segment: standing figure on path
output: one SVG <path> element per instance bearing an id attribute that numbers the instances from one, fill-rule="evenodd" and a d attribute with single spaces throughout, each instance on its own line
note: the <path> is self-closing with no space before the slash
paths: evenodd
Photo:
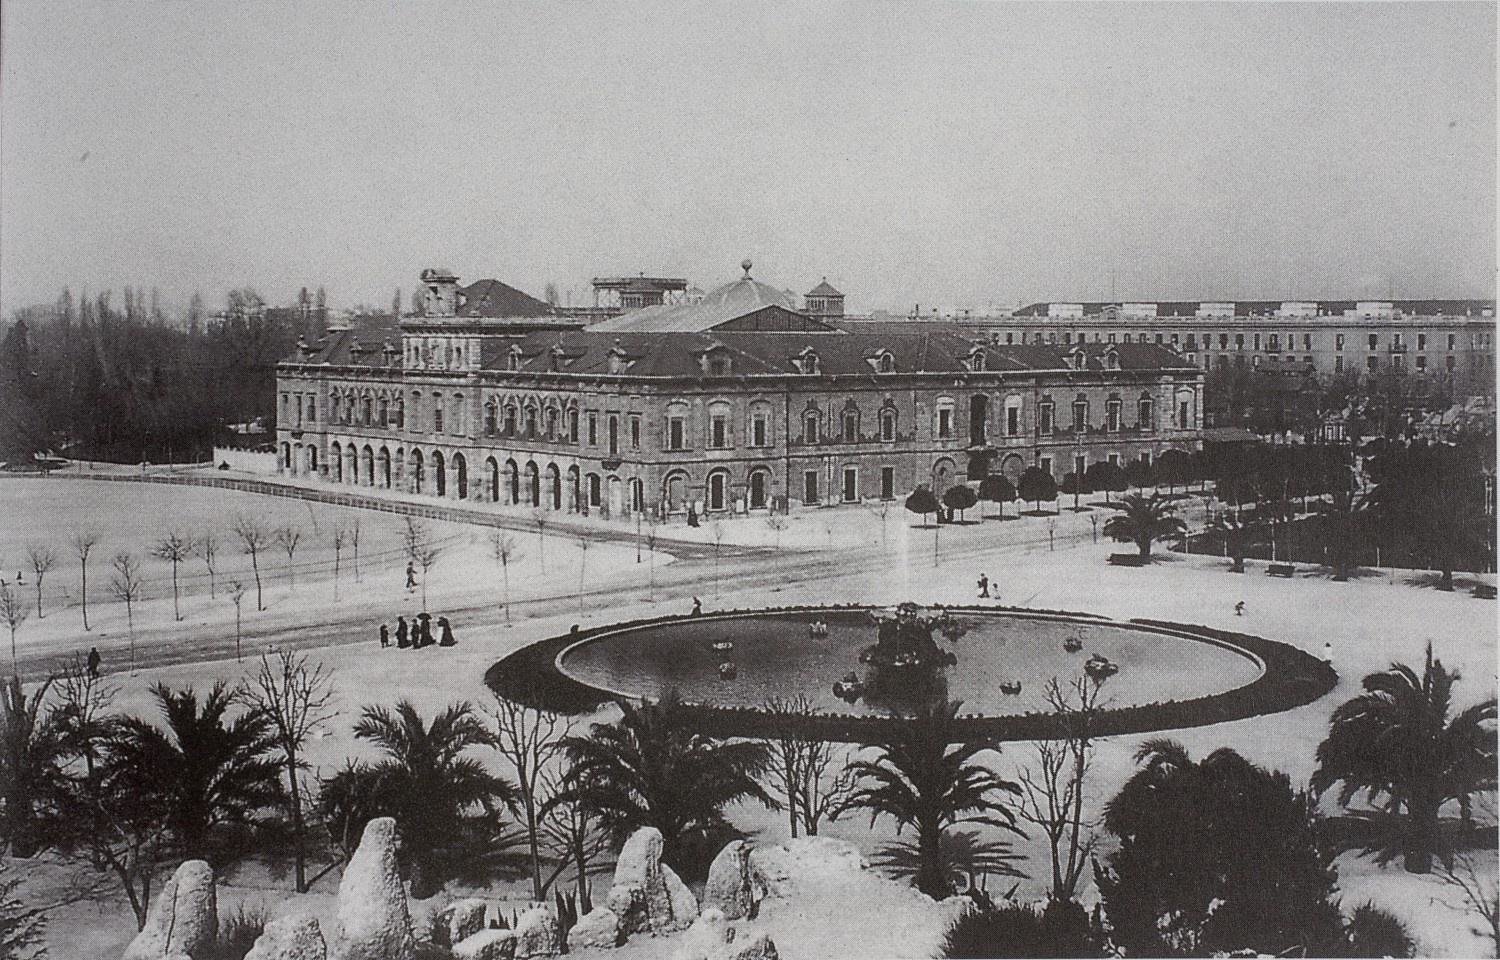
<path id="1" fill-rule="evenodd" d="M 409 593 L 416 588 L 416 584 L 415 568 L 413 563 L 409 561 L 406 570 L 406 589 Z"/>
<path id="2" fill-rule="evenodd" d="M 456 641 L 453 635 L 449 621 L 446 617 L 438 617 L 439 635 L 439 645 L 445 647 L 451 647 L 456 645 Z"/>
<path id="3" fill-rule="evenodd" d="M 398 616 L 396 635 L 397 647 L 401 649 L 409 648 L 410 644 L 408 638 L 408 625 L 404 616 Z"/>
<path id="4" fill-rule="evenodd" d="M 977 582 L 979 598 L 990 598 L 989 585 L 989 579 L 986 574 L 981 574 Z"/>
<path id="5" fill-rule="evenodd" d="M 386 648 L 390 646 L 390 638 L 388 626 L 384 623 L 380 623 L 379 634 L 380 644 L 382 648 Z"/>
<path id="6" fill-rule="evenodd" d="M 1331 665 L 1333 657 L 1333 650 L 1331 642 L 1325 642 L 1323 652 L 1323 658 L 1324 662 Z"/>
<path id="7" fill-rule="evenodd" d="M 999 590 L 998 581 L 990 581 L 990 597 L 998 601 L 1001 595 Z"/>
<path id="8" fill-rule="evenodd" d="M 1236 617 L 1243 616 L 1245 606 L 1245 602 L 1243 600 L 1236 603 L 1234 608 Z"/>
<path id="9" fill-rule="evenodd" d="M 435 642 L 431 630 L 431 616 L 425 612 L 419 615 L 421 641 L 420 646 L 424 647 L 432 645 Z"/>
<path id="10" fill-rule="evenodd" d="M 99 677 L 102 659 L 96 647 L 92 647 L 87 658 L 87 667 L 89 676 L 93 678 Z"/>
<path id="11" fill-rule="evenodd" d="M 691 615 L 694 616 L 698 616 L 702 614 L 702 601 L 697 596 L 693 597 Z"/>

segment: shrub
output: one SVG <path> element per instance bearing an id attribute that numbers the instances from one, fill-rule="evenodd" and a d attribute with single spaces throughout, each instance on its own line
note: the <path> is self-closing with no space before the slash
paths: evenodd
<path id="1" fill-rule="evenodd" d="M 1415 945 L 1408 931 L 1398 919 L 1367 902 L 1355 910 L 1346 927 L 1349 940 L 1348 956 L 1357 958 L 1410 957 L 1415 956 Z"/>
<path id="2" fill-rule="evenodd" d="M 1079 904 L 1073 901 L 1049 901 L 1044 909 L 1009 901 L 997 907 L 979 908 L 968 911 L 951 923 L 945 934 L 939 954 L 945 958 L 1037 958 L 1058 957 L 1091 958 L 1108 956 L 1101 933 Z"/>

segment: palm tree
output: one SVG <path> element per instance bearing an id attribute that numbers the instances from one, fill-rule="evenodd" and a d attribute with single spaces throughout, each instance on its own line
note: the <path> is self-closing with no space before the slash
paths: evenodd
<path id="1" fill-rule="evenodd" d="M 620 703 L 623 716 L 618 724 L 593 724 L 588 736 L 569 736 L 560 742 L 568 763 L 563 790 L 550 804 L 575 801 L 594 812 L 617 844 L 639 827 L 650 826 L 662 832 L 665 859 L 677 868 L 685 866 L 686 848 L 696 841 L 712 838 L 729 828 L 722 811 L 728 804 L 750 798 L 774 807 L 774 802 L 756 778 L 769 767 L 771 755 L 767 743 L 754 741 L 725 742 L 697 732 L 693 718 L 674 690 L 666 693 L 659 702 Z"/>
<path id="2" fill-rule="evenodd" d="M 1320 795 L 1339 782 L 1338 802 L 1346 806 L 1362 791 L 1369 802 L 1392 812 L 1405 811 L 1404 861 L 1407 871 L 1422 873 L 1430 871 L 1439 811 L 1446 802 L 1457 799 L 1466 822 L 1470 816 L 1469 795 L 1496 787 L 1496 699 L 1492 697 L 1451 717 L 1453 684 L 1459 679 L 1459 673 L 1446 670 L 1428 643 L 1422 675 L 1406 664 L 1394 663 L 1386 670 L 1363 678 L 1365 693 L 1344 703 L 1332 715 L 1329 734 L 1317 750 L 1318 767 L 1311 780 L 1312 788 Z"/>
<path id="3" fill-rule="evenodd" d="M 1023 835 L 1015 825 L 1015 816 L 1004 804 L 1002 794 L 1020 795 L 1020 785 L 1005 780 L 974 759 L 982 752 L 999 750 L 998 744 L 986 741 L 955 742 L 955 723 L 961 701 L 945 701 L 924 705 L 887 740 L 868 746 L 880 752 L 874 759 L 855 759 L 845 769 L 859 779 L 852 794 L 834 811 L 833 819 L 851 809 L 869 809 L 872 824 L 883 814 L 896 820 L 898 831 L 912 825 L 917 831 L 918 866 L 915 886 L 936 900 L 953 893 L 953 881 L 943 861 L 941 844 L 944 833 L 955 825 L 969 823 L 987 825 Z"/>
<path id="4" fill-rule="evenodd" d="M 402 836 L 402 856 L 411 869 L 413 895 L 421 899 L 432 895 L 468 861 L 481 859 L 479 851 L 501 848 L 511 839 L 500 830 L 499 809 L 516 800 L 515 788 L 506 780 L 490 773 L 470 749 L 490 745 L 490 734 L 467 701 L 449 705 L 427 724 L 410 701 L 401 700 L 394 709 L 366 705 L 354 729 L 355 737 L 375 744 L 383 758 L 373 763 L 353 763 L 323 783 L 322 808 L 341 836 L 358 838 L 366 821 L 379 815 L 395 818 Z"/>
<path id="5" fill-rule="evenodd" d="M 256 813 L 276 803 L 280 796 L 279 769 L 271 754 L 274 745 L 270 725 L 263 711 L 251 708 L 228 720 L 228 712 L 241 700 L 238 693 L 219 680 L 201 704 L 192 688 L 175 692 L 163 682 L 151 690 L 166 722 L 164 729 L 138 717 L 124 717 L 112 722 L 102 763 L 105 787 L 119 796 L 134 796 L 138 802 L 157 805 L 184 858 L 223 859 L 229 854 L 221 842 L 224 830 L 252 826 Z"/>
<path id="6" fill-rule="evenodd" d="M 0 797 L 3 801 L 3 840 L 14 857 L 26 858 L 35 854 L 41 845 L 37 821 L 37 804 L 42 800 L 63 750 L 60 732 L 50 712 L 43 714 L 41 708 L 53 681 L 47 680 L 28 698 L 23 691 L 19 678 L 13 675 L 0 685 Z"/>
<path id="7" fill-rule="evenodd" d="M 1142 558 L 1149 558 L 1152 545 L 1155 541 L 1182 535 L 1186 529 L 1185 521 L 1175 516 L 1175 508 L 1168 498 L 1157 494 L 1148 498 L 1139 494 L 1128 494 L 1114 507 L 1122 512 L 1106 520 L 1103 529 L 1104 534 L 1118 542 L 1135 542 Z"/>

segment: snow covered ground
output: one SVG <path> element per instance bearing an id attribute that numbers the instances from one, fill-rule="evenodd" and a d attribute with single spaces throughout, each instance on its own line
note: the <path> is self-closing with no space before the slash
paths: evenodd
<path id="1" fill-rule="evenodd" d="M 455 620 L 458 648 L 380 652 L 373 639 L 376 624 L 421 602 L 403 591 L 403 563 L 375 564 L 335 605 L 328 573 L 285 585 L 274 562 L 261 642 L 274 640 L 275 630 L 337 616 L 339 635 L 311 653 L 336 675 L 339 715 L 310 751 L 309 762 L 325 771 L 362 751 L 349 732 L 360 705 L 410 699 L 426 714 L 459 698 L 485 703 L 482 672 L 506 652 L 579 624 L 610 622 L 665 610 L 685 612 L 694 592 L 710 607 L 832 602 L 972 602 L 980 572 L 999 584 L 1003 603 L 1190 622 L 1277 638 L 1320 655 L 1329 642 L 1341 681 L 1333 694 L 1296 711 L 1171 733 L 1197 758 L 1223 745 L 1305 783 L 1333 708 L 1358 691 L 1361 676 L 1398 660 L 1418 664 L 1428 640 L 1448 666 L 1463 672 L 1456 697 L 1465 706 L 1496 688 L 1496 605 L 1459 592 L 1438 593 L 1425 575 L 1371 573 L 1340 584 L 1312 570 L 1290 580 L 1271 578 L 1253 561 L 1247 575 L 1230 575 L 1222 558 L 1171 556 L 1146 569 L 1108 567 L 1103 558 L 1119 546 L 1093 541 L 1089 514 L 1056 517 L 1050 550 L 1045 518 L 941 528 L 937 564 L 933 558 L 932 531 L 887 518 L 885 545 L 867 510 L 814 513 L 863 530 L 823 548 L 810 521 L 804 549 L 767 550 L 725 561 L 717 601 L 707 587 L 716 565 L 709 556 L 672 563 L 650 602 L 633 548 L 596 543 L 586 552 L 581 609 L 577 584 L 579 549 L 547 533 L 547 565 L 511 582 L 519 599 L 511 628 L 494 609 L 499 570 L 487 557 L 483 531 L 433 523 L 450 550 L 433 570 L 428 606 L 436 611 L 466 609 L 471 622 Z M 259 505 L 268 513 L 308 509 L 276 498 L 152 485 L 0 480 L 0 497 L 23 508 L 0 511 L 1 570 L 16 566 L 25 541 L 56 528 L 15 518 L 35 511 L 14 494 L 38 483 L 38 494 L 60 488 L 82 517 L 109 526 L 121 543 L 147 539 L 164 522 Z M 1487 951 L 1451 888 L 1346 854 L 1340 860 L 1346 909 L 1370 900 L 1406 919 L 1426 956 L 1475 956 Z M 785 957 L 894 955 L 890 932 L 909 924 L 936 943 L 935 905 L 872 901 L 830 890 L 826 905 L 805 898 L 797 909 L 840 918 L 820 943 L 816 924 L 797 927 L 782 948 Z M 49 936 L 57 958 L 118 956 L 133 927 L 121 903 L 109 901 L 59 910 Z M 150 683 L 206 686 L 215 679 L 239 680 L 253 664 L 218 659 L 115 674 L 122 709 L 145 710 Z M 21 641 L 65 651 L 104 637 L 119 645 L 125 614 L 99 606 L 96 632 L 83 636 L 75 608 L 23 624 Z M 1096 807 L 1130 775 L 1141 736 L 1111 738 L 1099 746 L 1089 800 Z M 195 636 L 233 627 L 232 606 L 194 594 L 191 615 L 174 627 L 159 593 L 153 603 L 155 629 Z M 824 827 L 826 835 L 850 841 L 869 857 L 895 838 L 891 824 L 855 817 Z M 781 843 L 789 837 L 782 816 L 746 804 L 731 816 L 761 844 Z M 1046 889 L 1045 848 L 1034 839 L 1015 842 L 1028 874 L 1016 895 L 1032 900 Z M 224 902 L 247 898 L 274 904 L 287 881 L 247 872 L 225 889 Z M 379 549 L 399 549 L 399 517 L 360 512 Z M 1008 777 L 1032 756 L 1027 744 L 1006 744 L 995 764 Z M 523 892 L 499 885 L 489 895 L 519 902 Z M 539 559 L 535 538 L 523 546 L 529 560 Z M 338 644 L 350 630 L 368 642 Z M 54 532 L 65 541 L 72 521 Z"/>

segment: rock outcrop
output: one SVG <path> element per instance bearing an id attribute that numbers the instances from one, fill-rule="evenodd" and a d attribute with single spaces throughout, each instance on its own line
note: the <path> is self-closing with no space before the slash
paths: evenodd
<path id="1" fill-rule="evenodd" d="M 148 913 L 146 925 L 126 949 L 122 960 L 172 960 L 181 954 L 191 958 L 204 953 L 217 938 L 218 931 L 216 894 L 213 871 L 205 861 L 191 860 L 183 863 L 163 887 Z"/>
<path id="2" fill-rule="evenodd" d="M 680 943 L 672 955 L 671 960 L 710 960 L 723 952 L 731 941 L 733 934 L 726 917 L 720 910 L 710 907 L 704 909 L 684 934 Z"/>
<path id="3" fill-rule="evenodd" d="M 309 916 L 283 918 L 269 922 L 244 960 L 327 960 L 327 948 L 317 919 Z"/>
<path id="4" fill-rule="evenodd" d="M 659 831 L 651 827 L 642 827 L 626 841 L 617 861 L 613 887 L 606 901 L 607 906 L 620 917 L 622 931 L 628 935 L 639 932 L 662 933 L 685 928 L 697 918 L 698 901 L 672 869 L 661 862 L 663 840 Z"/>
<path id="5" fill-rule="evenodd" d="M 459 943 L 485 929 L 486 911 L 486 902 L 475 897 L 454 901 L 437 913 L 434 921 L 432 941 L 443 946 L 451 946 Z"/>
<path id="6" fill-rule="evenodd" d="M 729 945 L 727 950 L 712 960 L 778 960 L 778 953 L 774 943 L 765 931 L 760 931 Z"/>
<path id="7" fill-rule="evenodd" d="M 376 818 L 367 824 L 359 846 L 346 867 L 338 892 L 335 928 L 328 940 L 328 960 L 412 960 L 415 944 L 407 898 L 398 872 L 396 826 L 392 818 Z"/>
<path id="8" fill-rule="evenodd" d="M 750 861 L 750 848 L 740 839 L 727 844 L 716 857 L 709 870 L 702 905 L 705 910 L 711 907 L 719 910 L 730 920 L 753 917 L 759 900 L 763 894 L 754 876 Z"/>
<path id="9" fill-rule="evenodd" d="M 514 931 L 499 929 L 485 929 L 471 935 L 452 947 L 453 960 L 513 960 L 516 954 L 516 936 Z"/>
<path id="10" fill-rule="evenodd" d="M 527 960 L 527 958 L 555 956 L 561 952 L 561 940 L 560 929 L 551 909 L 541 903 L 530 907 L 518 916 L 514 929 L 515 939 L 515 960 Z"/>
<path id="11" fill-rule="evenodd" d="M 620 919 L 610 908 L 601 906 L 582 916 L 568 933 L 568 945 L 570 949 L 590 947 L 603 948 L 612 948 L 620 944 Z"/>

